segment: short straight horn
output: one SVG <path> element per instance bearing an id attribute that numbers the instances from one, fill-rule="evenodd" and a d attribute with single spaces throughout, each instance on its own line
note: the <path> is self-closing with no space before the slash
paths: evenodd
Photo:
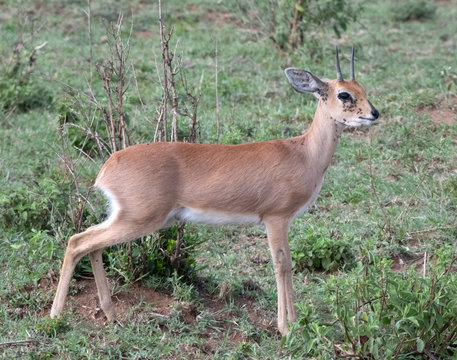
<path id="1" fill-rule="evenodd" d="M 354 65 L 354 61 L 355 49 L 353 45 L 352 48 L 352 54 L 351 58 L 350 73 L 350 78 L 351 80 L 355 80 Z"/>
<path id="2" fill-rule="evenodd" d="M 336 46 L 336 60 L 337 74 L 337 78 L 339 82 L 343 82 L 344 81 L 340 67 L 339 57 L 338 46 Z"/>

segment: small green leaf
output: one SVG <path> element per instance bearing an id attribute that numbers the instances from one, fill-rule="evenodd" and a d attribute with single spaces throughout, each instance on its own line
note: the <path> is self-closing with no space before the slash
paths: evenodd
<path id="1" fill-rule="evenodd" d="M 416 342 L 417 348 L 417 352 L 422 353 L 424 349 L 424 341 L 422 339 L 418 338 Z"/>
<path id="2" fill-rule="evenodd" d="M 414 317 L 408 317 L 408 321 L 409 320 L 417 326 L 419 327 L 419 323 L 417 319 Z"/>
<path id="3" fill-rule="evenodd" d="M 24 243 L 21 243 L 17 244 L 10 244 L 11 249 L 16 251 L 19 250 L 25 246 L 25 244 Z"/>
<path id="4" fill-rule="evenodd" d="M 295 6 L 296 10 L 300 12 L 304 12 L 306 10 L 298 3 L 296 3 Z"/>

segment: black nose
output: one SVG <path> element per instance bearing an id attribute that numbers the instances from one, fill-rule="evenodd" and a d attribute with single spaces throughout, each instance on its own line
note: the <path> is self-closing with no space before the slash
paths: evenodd
<path id="1" fill-rule="evenodd" d="M 374 118 L 374 120 L 378 119 L 379 117 L 379 111 L 375 108 L 373 106 L 371 113 L 371 114 Z"/>
<path id="2" fill-rule="evenodd" d="M 374 119 L 372 120 L 375 120 L 379 118 L 379 113 L 377 109 L 372 105 L 370 101 L 368 101 L 368 102 L 371 107 L 371 115 L 372 115 Z"/>

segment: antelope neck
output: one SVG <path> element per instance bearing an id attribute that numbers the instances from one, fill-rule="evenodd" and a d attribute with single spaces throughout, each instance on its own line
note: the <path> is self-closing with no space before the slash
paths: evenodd
<path id="1" fill-rule="evenodd" d="M 306 139 L 304 144 L 306 147 L 306 151 L 309 155 L 309 159 L 312 159 L 317 163 L 312 166 L 314 166 L 322 168 L 323 172 L 326 170 L 335 152 L 339 138 L 345 126 L 343 124 L 336 122 L 334 118 L 333 118 L 318 105 L 313 122 L 307 132 L 303 135 Z"/>

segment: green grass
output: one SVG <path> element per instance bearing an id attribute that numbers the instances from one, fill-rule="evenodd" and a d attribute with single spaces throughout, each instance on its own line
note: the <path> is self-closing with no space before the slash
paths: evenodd
<path id="1" fill-rule="evenodd" d="M 454 295 L 457 290 L 452 260 L 455 255 L 457 200 L 457 149 L 455 37 L 456 1 L 435 2 L 435 14 L 418 14 L 419 20 L 408 20 L 408 6 L 402 7 L 400 15 L 394 1 L 364 2 L 356 23 L 351 24 L 338 40 L 331 29 L 320 29 L 313 34 L 319 42 L 310 42 L 292 52 L 284 52 L 246 23 L 240 25 L 237 3 L 190 0 L 164 3 L 164 20 L 176 27 L 172 42 L 183 56 L 183 71 L 191 88 L 202 94 L 198 110 L 202 143 L 216 143 L 215 45 L 218 41 L 218 85 L 223 143 L 251 142 L 298 135 L 310 125 L 316 105 L 314 98 L 293 92 L 281 70 L 288 66 L 302 67 L 321 77 L 335 78 L 334 44 L 340 45 L 344 75 L 349 71 L 348 55 L 352 44 L 357 46 L 356 75 L 382 116 L 375 127 L 347 131 L 341 139 L 313 212 L 297 218 L 291 226 L 290 238 L 297 268 L 294 279 L 299 318 L 290 335 L 281 339 L 275 330 L 276 288 L 266 238 L 262 227 L 247 228 L 186 226 L 186 232 L 200 244 L 192 254 L 198 262 L 196 276 L 192 281 L 149 274 L 134 284 L 135 274 L 120 273 L 115 248 L 104 256 L 114 291 L 121 299 L 140 286 L 143 295 L 131 301 L 118 324 L 104 324 L 100 314 L 92 315 L 80 305 L 90 272 L 86 258 L 77 271 L 79 277 L 72 282 L 65 317 L 56 321 L 48 318 L 66 243 L 74 230 L 69 219 L 69 177 L 61 158 L 61 140 L 57 130 L 63 102 L 68 110 L 72 105 L 66 85 L 85 92 L 90 78 L 86 2 L 3 2 L 0 6 L 0 68 L 11 69 L 10 60 L 23 22 L 24 39 L 28 39 L 31 27 L 42 29 L 26 44 L 22 64 L 26 72 L 29 51 L 47 40 L 47 44 L 37 54 L 29 86 L 21 87 L 3 71 L 0 75 L 0 240 L 0 357 L 7 359 L 226 359 L 331 358 L 353 351 L 351 343 L 359 343 L 360 358 L 394 358 L 426 360 L 427 352 L 442 358 L 455 358 L 457 353 L 452 332 L 457 323 Z M 120 10 L 125 13 L 124 31 L 127 36 L 133 10 L 133 30 L 130 60 L 134 65 L 144 108 L 140 106 L 133 79 L 128 88 L 126 107 L 134 142 L 151 141 L 156 127 L 147 120 L 154 119 L 161 94 L 155 67 L 161 56 L 158 32 L 157 5 L 139 1 L 92 3 L 93 62 L 108 58 L 104 23 L 115 21 Z M 93 182 L 102 161 L 91 162 L 78 159 L 78 176 L 84 191 Z M 103 198 L 91 193 L 92 208 L 85 211 L 84 226 L 91 225 L 103 210 Z M 173 299 L 165 317 L 154 316 L 163 298 L 148 301 L 154 289 Z M 5 94 L 18 94 L 30 106 L 11 112 Z M 451 110 L 451 121 L 433 122 L 430 114 L 432 110 Z M 325 258 L 344 251 L 350 261 L 331 265 Z M 100 98 L 104 90 L 94 74 L 93 89 Z M 306 257 L 311 252 L 320 261 L 316 271 Z M 425 279 L 421 277 L 424 253 L 428 261 Z"/>

